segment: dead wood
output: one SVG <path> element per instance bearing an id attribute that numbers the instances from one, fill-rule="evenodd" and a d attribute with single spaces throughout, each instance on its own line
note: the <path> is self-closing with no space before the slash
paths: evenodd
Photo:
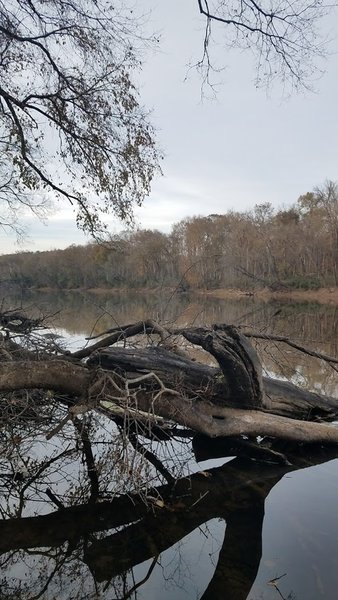
<path id="1" fill-rule="evenodd" d="M 145 348 L 105 347 L 141 333 L 148 337 L 156 333 L 162 342 L 167 340 L 167 330 L 149 320 L 126 326 L 114 332 L 95 344 L 70 355 L 42 361 L 6 360 L 0 363 L 0 391 L 5 392 L 26 389 L 44 389 L 67 395 L 84 411 L 94 408 L 118 418 L 124 415 L 145 427 L 154 425 L 160 427 L 163 418 L 189 429 L 211 437 L 267 436 L 306 443 L 338 444 L 338 428 L 310 421 L 334 419 L 338 414 L 338 400 L 303 390 L 289 383 L 262 377 L 262 368 L 258 355 L 246 337 L 232 325 L 215 325 L 211 328 L 186 328 L 178 331 L 186 340 L 201 347 L 218 361 L 219 368 L 202 364 L 155 345 Z M 60 428 L 74 415 L 70 412 L 60 424 Z M 80 359 L 89 357 L 86 363 L 80 363 Z"/>
<path id="2" fill-rule="evenodd" d="M 323 360 L 328 363 L 338 364 L 338 358 L 313 350 L 302 345 L 284 336 L 262 333 L 250 331 L 246 331 L 244 335 L 248 338 L 252 338 L 265 340 L 272 341 L 281 342 L 307 355 Z"/>
<path id="3" fill-rule="evenodd" d="M 87 363 L 92 367 L 100 367 L 106 370 L 118 372 L 131 378 L 146 372 L 155 372 L 167 387 L 171 387 L 180 391 L 182 395 L 206 401 L 218 406 L 239 407 L 237 395 L 232 396 L 229 388 L 230 370 L 226 378 L 221 369 L 178 356 L 174 353 L 160 347 L 134 349 L 115 347 L 101 350 L 92 354 Z M 269 378 L 263 377 L 262 382 L 264 394 L 264 411 L 286 417 L 309 420 L 333 420 L 338 414 L 338 400 L 334 398 L 307 391 L 290 383 Z"/>
<path id="4" fill-rule="evenodd" d="M 60 360 L 49 360 L 47 361 L 20 361 L 0 363 L 0 391 L 4 392 L 25 389 L 39 389 L 50 390 L 73 396 L 80 397 L 87 393 L 90 376 L 90 372 L 84 367 L 75 365 L 69 362 Z"/>
<path id="5" fill-rule="evenodd" d="M 125 396 L 119 387 L 120 381 L 114 383 L 114 373 L 105 374 L 103 385 L 105 397 L 112 397 L 114 402 L 126 410 L 141 410 L 151 416 L 157 415 L 173 421 L 185 427 L 212 437 L 261 436 L 275 437 L 287 440 L 310 443 L 338 444 L 338 428 L 333 426 L 296 420 L 255 410 L 218 406 L 209 401 L 191 398 L 175 393 L 170 393 L 164 388 L 163 393 L 156 387 L 150 391 L 143 385 L 143 379 L 137 383 L 134 392 Z M 38 388 L 49 389 L 89 399 L 88 408 L 99 407 L 97 399 L 98 386 L 102 380 L 102 371 L 97 372 L 98 381 L 94 384 L 95 394 L 93 398 L 93 372 L 86 367 L 76 366 L 65 361 L 51 361 L 29 363 L 25 361 L 0 365 L 0 391 L 6 391 L 25 388 Z"/>
<path id="6" fill-rule="evenodd" d="M 262 378 L 262 367 L 258 356 L 254 348 L 250 345 L 246 339 L 234 326 L 222 325 L 214 325 L 211 330 L 203 328 L 190 329 L 186 329 L 182 331 L 183 336 L 192 343 L 198 345 L 215 357 L 222 371 L 228 394 L 232 402 L 236 402 L 239 406 L 251 408 L 264 406 L 264 394 Z"/>
<path id="7" fill-rule="evenodd" d="M 112 345 L 119 342 L 124 341 L 133 336 L 140 334 L 150 334 L 158 333 L 162 341 L 165 337 L 170 335 L 164 328 L 151 319 L 147 320 L 108 330 L 99 335 L 104 335 L 107 333 L 112 333 L 93 345 L 84 348 L 71 354 L 72 358 L 81 359 L 86 358 L 92 354 L 92 352 L 98 349 Z M 94 339 L 100 336 L 94 336 L 94 338 L 87 338 L 90 339 Z"/>
<path id="8" fill-rule="evenodd" d="M 30 332 L 39 328 L 44 328 L 43 322 L 43 318 L 36 319 L 32 319 L 21 313 L 15 310 L 16 311 L 12 311 L 0 312 L 0 325 L 5 331 L 26 334 Z"/>

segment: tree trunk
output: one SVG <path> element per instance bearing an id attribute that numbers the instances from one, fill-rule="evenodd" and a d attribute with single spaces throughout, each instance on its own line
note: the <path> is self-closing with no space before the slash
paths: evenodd
<path id="1" fill-rule="evenodd" d="M 90 379 L 90 371 L 85 367 L 80 365 L 76 365 L 64 360 L 57 360 L 31 361 L 16 361 L 0 362 L 0 391 L 11 391 L 25 389 L 38 389 L 51 390 L 56 392 L 78 397 L 86 397 L 87 392 Z"/>
<path id="2" fill-rule="evenodd" d="M 292 384 L 263 378 L 261 364 L 255 351 L 246 338 L 233 326 L 219 325 L 209 329 L 197 328 L 180 331 L 189 342 L 199 345 L 217 359 L 220 369 L 191 360 L 160 347 L 132 349 L 118 347 L 101 349 L 102 343 L 93 345 L 95 349 L 86 364 L 74 363 L 74 356 L 38 361 L 9 361 L 0 363 L 0 392 L 37 388 L 54 391 L 69 396 L 69 403 L 76 403 L 89 409 L 103 410 L 114 419 L 121 412 L 129 419 L 140 419 L 150 425 L 159 417 L 172 420 L 178 424 L 211 437 L 263 436 L 280 438 L 292 441 L 338 444 L 338 428 L 308 421 L 314 419 L 334 419 L 338 414 L 338 400 L 303 391 Z M 128 326 L 132 335 L 145 329 L 144 323 Z M 115 341 L 121 337 L 121 331 L 118 336 L 114 334 Z M 147 327 L 153 327 L 152 322 L 147 322 Z M 158 332 L 163 339 L 163 328 Z M 75 413 L 71 412 L 68 418 L 73 418 Z"/>
<path id="3" fill-rule="evenodd" d="M 87 364 L 93 367 L 99 367 L 109 370 L 115 370 L 129 377 L 134 377 L 146 372 L 154 372 L 163 382 L 167 387 L 177 389 L 184 395 L 206 401 L 218 406 L 229 407 L 243 407 L 236 392 L 236 377 L 231 369 L 227 372 L 223 370 L 182 357 L 161 347 L 156 347 L 133 349 L 114 347 L 95 352 L 89 359 Z M 338 414 L 338 399 L 307 391 L 290 383 L 269 378 L 263 377 L 261 383 L 263 391 L 264 404 L 262 408 L 264 412 L 296 419 L 313 420 L 333 420 Z"/>

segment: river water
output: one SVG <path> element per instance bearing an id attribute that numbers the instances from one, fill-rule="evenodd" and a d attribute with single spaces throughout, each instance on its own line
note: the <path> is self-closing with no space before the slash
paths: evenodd
<path id="1" fill-rule="evenodd" d="M 49 433 L 65 414 L 51 398 L 50 406 L 41 408 L 40 423 L 30 416 L 28 408 L 18 420 L 12 403 L 6 425 L 1 431 L 0 490 L 0 566 L 0 599 L 120 599 L 124 598 L 189 600 L 201 598 L 225 598 L 229 600 L 316 600 L 320 598 L 337 600 L 338 582 L 338 452 L 296 447 L 291 466 L 262 463 L 231 455 L 231 451 L 207 445 L 203 439 L 178 438 L 167 443 L 150 441 L 146 435 L 138 434 L 143 448 L 126 445 L 122 426 L 117 427 L 107 418 L 86 414 L 85 436 L 69 422 L 49 439 Z M 51 330 L 62 337 L 56 340 L 71 349 L 81 347 L 86 336 L 99 333 L 109 328 L 147 318 L 153 318 L 169 325 L 206 325 L 223 322 L 253 327 L 256 331 L 285 336 L 327 354 L 338 355 L 338 309 L 334 306 L 299 303 L 258 302 L 252 297 L 231 301 L 156 292 L 145 294 L 88 294 L 70 293 L 30 293 L 21 298 L 8 296 L 4 301 L 4 309 L 26 307 L 33 316 L 48 315 Z M 330 395 L 338 395 L 338 373 L 319 360 L 304 356 L 290 347 L 264 341 L 258 347 L 266 373 Z M 167 474 L 176 478 L 175 495 L 165 479 L 145 457 L 145 449 L 161 460 Z M 133 494 L 142 490 L 143 500 Z"/>

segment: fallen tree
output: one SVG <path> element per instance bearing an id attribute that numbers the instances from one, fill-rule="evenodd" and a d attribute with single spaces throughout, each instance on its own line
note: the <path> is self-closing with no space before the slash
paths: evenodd
<path id="1" fill-rule="evenodd" d="M 56 349 L 38 348 L 27 350 L 21 355 L 19 346 L 10 339 L 3 338 L 1 343 L 0 392 L 14 392 L 18 390 L 48 390 L 59 396 L 61 401 L 69 407 L 68 413 L 57 426 L 48 433 L 49 438 L 59 431 L 67 421 L 89 410 L 101 411 L 114 420 L 124 419 L 150 430 L 155 427 L 167 432 L 174 423 L 210 437 L 248 437 L 253 440 L 258 436 L 305 443 L 338 444 L 338 428 L 318 421 L 332 421 L 338 416 L 338 399 L 306 391 L 290 383 L 263 377 L 260 359 L 249 338 L 234 326 L 222 324 L 206 328 L 188 328 L 168 330 L 149 320 L 106 331 L 99 341 L 73 353 Z M 217 367 L 196 360 L 189 353 L 190 348 L 202 348 L 207 357 L 218 363 Z M 143 339 L 140 347 L 135 346 L 135 336 Z M 134 343 L 134 347 L 125 347 L 130 337 Z M 338 360 L 326 356 L 322 359 L 334 363 Z"/>

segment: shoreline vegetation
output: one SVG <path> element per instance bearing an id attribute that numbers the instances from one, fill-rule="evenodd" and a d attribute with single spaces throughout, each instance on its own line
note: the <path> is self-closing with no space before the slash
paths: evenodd
<path id="1" fill-rule="evenodd" d="M 142 294 L 149 293 L 153 294 L 165 291 L 181 294 L 186 293 L 193 295 L 202 296 L 227 300 L 235 300 L 245 298 L 252 298 L 267 302 L 273 300 L 303 302 L 315 302 L 321 304 L 329 304 L 338 305 L 338 287 L 321 288 L 313 290 L 306 290 L 294 289 L 273 291 L 266 287 L 248 290 L 242 289 L 224 288 L 208 290 L 204 289 L 195 289 L 188 292 L 183 292 L 178 289 L 167 287 L 160 287 L 130 288 L 126 287 L 100 288 L 65 288 L 63 289 L 50 287 L 36 288 L 30 288 L 28 289 L 43 292 L 53 292 L 58 291 L 74 293 L 74 292 L 81 293 L 86 292 L 96 294 L 114 294 L 125 293 Z"/>
<path id="2" fill-rule="evenodd" d="M 202 292 L 206 295 L 221 299 L 233 299 L 251 296 L 257 299 L 268 301 L 273 300 L 290 300 L 298 302 L 316 302 L 322 304 L 334 304 L 338 305 L 338 287 L 332 287 L 328 288 L 323 288 L 308 290 L 294 289 L 275 291 L 273 291 L 267 288 L 261 288 L 254 290 L 248 291 L 236 289 L 221 289 Z"/>
<path id="3" fill-rule="evenodd" d="M 0 283 L 10 286 L 14 284 L 22 291 L 29 289 L 77 290 L 114 290 L 135 292 L 145 290 L 168 290 L 172 293 L 205 294 L 219 298 L 236 298 L 242 295 L 252 296 L 264 300 L 274 299 L 338 304 L 337 290 L 338 282 L 338 185 L 328 181 L 323 189 L 302 195 L 295 204 L 287 209 L 276 210 L 269 204 L 256 205 L 252 211 L 242 213 L 230 211 L 225 214 L 186 218 L 174 225 L 168 234 L 155 230 L 134 229 L 112 236 L 104 242 L 92 242 L 82 246 L 72 245 L 64 249 L 32 252 L 23 252 L 0 256 Z"/>

